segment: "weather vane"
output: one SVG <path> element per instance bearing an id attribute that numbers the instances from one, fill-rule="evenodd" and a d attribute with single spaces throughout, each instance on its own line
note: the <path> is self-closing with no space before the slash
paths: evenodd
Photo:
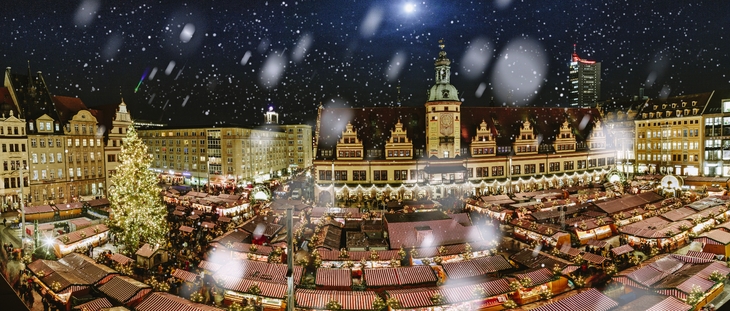
<path id="1" fill-rule="evenodd" d="M 439 46 L 441 49 L 442 50 L 443 50 L 445 46 L 443 42 L 445 41 L 442 39 L 441 39 L 437 42 L 439 42 Z"/>

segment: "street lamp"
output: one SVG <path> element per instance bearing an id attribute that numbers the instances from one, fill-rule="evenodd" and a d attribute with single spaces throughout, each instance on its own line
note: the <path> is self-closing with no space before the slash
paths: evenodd
<path id="1" fill-rule="evenodd" d="M 23 194 L 23 186 L 24 182 L 23 169 L 23 165 L 20 165 L 18 170 L 20 178 L 20 188 L 19 197 L 20 201 L 21 223 L 21 234 L 20 232 L 21 247 L 23 247 L 24 236 L 25 234 L 25 212 Z"/>

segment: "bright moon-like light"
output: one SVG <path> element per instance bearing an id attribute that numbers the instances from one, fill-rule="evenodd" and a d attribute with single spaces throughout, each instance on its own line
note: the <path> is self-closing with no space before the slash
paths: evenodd
<path id="1" fill-rule="evenodd" d="M 410 13 L 414 12 L 416 7 L 414 3 L 406 3 L 404 6 L 404 10 L 406 13 Z"/>

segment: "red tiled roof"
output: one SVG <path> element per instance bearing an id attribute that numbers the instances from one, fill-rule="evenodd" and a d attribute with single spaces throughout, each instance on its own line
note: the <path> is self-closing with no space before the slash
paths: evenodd
<path id="1" fill-rule="evenodd" d="M 89 311 L 98 311 L 105 308 L 110 308 L 114 306 L 111 303 L 107 298 L 98 298 L 91 301 L 75 306 L 74 309 Z"/>
<path id="2" fill-rule="evenodd" d="M 198 275 L 181 269 L 176 269 L 172 276 L 187 282 L 193 282 L 197 279 Z"/>
<path id="3" fill-rule="evenodd" d="M 85 105 L 80 98 L 64 96 L 52 96 L 53 103 L 61 118 L 60 123 L 66 123 L 70 119 L 77 113 L 82 110 L 86 110 L 89 109 Z"/>

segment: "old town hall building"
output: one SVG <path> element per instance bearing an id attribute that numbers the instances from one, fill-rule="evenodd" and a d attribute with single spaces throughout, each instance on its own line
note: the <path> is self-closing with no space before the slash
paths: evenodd
<path id="1" fill-rule="evenodd" d="M 450 83 L 451 63 L 442 46 L 435 64 L 435 84 L 431 87 L 424 107 L 319 108 L 315 137 L 315 200 L 321 204 L 335 204 L 344 198 L 353 201 L 378 199 L 383 200 L 414 200 L 425 198 L 519 192 L 586 184 L 599 181 L 615 163 L 615 151 L 607 146 L 599 111 L 589 108 L 463 107 L 456 87 Z"/>

